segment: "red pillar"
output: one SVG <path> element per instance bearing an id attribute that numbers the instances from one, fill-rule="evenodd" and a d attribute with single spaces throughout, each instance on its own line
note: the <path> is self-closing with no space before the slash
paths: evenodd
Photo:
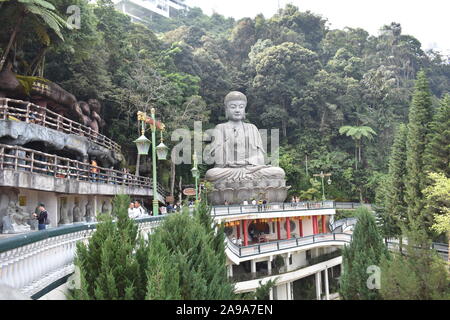
<path id="1" fill-rule="evenodd" d="M 326 215 L 322 215 L 322 233 L 326 233 L 326 226 L 325 221 L 326 223 L 325 216 Z"/>
<path id="2" fill-rule="evenodd" d="M 302 221 L 303 220 L 299 219 L 299 231 L 300 237 L 303 237 L 303 228 Z"/>
<path id="3" fill-rule="evenodd" d="M 247 224 L 247 220 L 243 220 L 243 232 L 244 242 L 244 246 L 248 246 L 248 235 Z"/>
<path id="4" fill-rule="evenodd" d="M 278 220 L 279 218 L 277 220 L 277 236 L 278 240 L 281 240 L 281 236 L 280 225 L 280 221 Z"/>
<path id="5" fill-rule="evenodd" d="M 238 239 L 240 239 L 240 224 L 238 224 L 237 226 L 236 224 L 237 238 Z"/>
<path id="6" fill-rule="evenodd" d="M 318 232 L 317 220 L 317 216 L 313 216 L 312 218 L 313 222 L 313 234 L 317 234 Z"/>
<path id="7" fill-rule="evenodd" d="M 290 239 L 291 237 L 290 223 L 290 219 L 288 216 L 286 219 L 286 227 L 287 235 L 287 239 Z"/>

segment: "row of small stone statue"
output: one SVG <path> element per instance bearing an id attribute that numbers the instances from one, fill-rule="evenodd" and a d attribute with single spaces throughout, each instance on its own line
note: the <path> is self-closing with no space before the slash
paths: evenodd
<path id="1" fill-rule="evenodd" d="M 32 230 L 37 230 L 37 220 L 31 216 L 32 214 L 27 213 L 18 205 L 18 201 L 11 200 L 6 210 L 6 214 L 1 218 L 0 225 L 0 230 L 3 233 L 15 233 L 26 232 Z M 80 222 L 92 222 L 94 219 L 92 202 L 89 199 L 84 208 L 84 215 L 82 209 L 78 203 L 74 201 L 74 207 L 70 211 L 67 202 L 62 202 L 60 209 L 60 218 L 57 225 L 62 225 Z M 112 212 L 112 205 L 111 201 L 106 200 L 102 202 L 101 211 L 103 213 Z"/>
<path id="2" fill-rule="evenodd" d="M 82 210 L 77 202 L 74 203 L 74 206 L 70 212 L 67 202 L 62 202 L 60 209 L 60 217 L 58 225 L 62 225 L 80 222 L 85 222 L 83 221 L 89 222 L 93 221 L 93 207 L 90 199 L 85 206 L 85 210 L 83 215 Z M 105 200 L 102 204 L 101 209 L 101 213 L 106 213 L 112 211 L 112 205 L 110 201 Z"/>

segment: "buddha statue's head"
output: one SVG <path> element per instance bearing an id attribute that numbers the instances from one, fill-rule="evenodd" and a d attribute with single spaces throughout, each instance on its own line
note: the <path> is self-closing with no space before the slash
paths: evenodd
<path id="1" fill-rule="evenodd" d="M 232 91 L 226 95 L 224 100 L 225 108 L 225 114 L 227 119 L 233 121 L 241 121 L 245 119 L 245 109 L 247 104 L 247 100 L 246 96 L 242 93 L 237 91 Z"/>

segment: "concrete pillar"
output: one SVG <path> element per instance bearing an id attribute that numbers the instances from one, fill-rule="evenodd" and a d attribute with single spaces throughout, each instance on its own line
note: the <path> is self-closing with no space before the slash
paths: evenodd
<path id="1" fill-rule="evenodd" d="M 290 270 L 289 269 L 289 259 L 290 255 L 291 254 L 287 253 L 285 259 L 285 263 L 286 271 Z"/>
<path id="2" fill-rule="evenodd" d="M 252 273 L 256 273 L 256 264 L 255 260 L 251 260 L 251 271 Z"/>
<path id="3" fill-rule="evenodd" d="M 230 277 L 233 277 L 233 266 L 231 263 L 230 268 Z"/>
<path id="4" fill-rule="evenodd" d="M 329 290 L 328 275 L 328 268 L 325 268 L 324 280 L 325 284 L 325 288 L 326 300 L 330 300 L 329 294 Z"/>
<path id="5" fill-rule="evenodd" d="M 53 193 L 44 201 L 43 201 L 46 207 L 50 220 L 51 224 L 50 223 L 51 227 L 57 227 L 59 222 L 58 215 L 59 210 L 58 207 L 58 198 L 56 194 L 57 193 Z"/>
<path id="6" fill-rule="evenodd" d="M 286 285 L 286 299 L 289 300 L 293 300 L 292 293 L 292 284 L 291 282 L 287 282 Z"/>
<path id="7" fill-rule="evenodd" d="M 273 300 L 273 288 L 274 287 L 270 288 L 269 293 L 269 300 Z"/>
<path id="8" fill-rule="evenodd" d="M 98 205 L 97 201 L 98 203 L 97 195 L 94 195 L 93 205 L 94 213 L 95 221 L 97 221 L 98 209 Z"/>
<path id="9" fill-rule="evenodd" d="M 315 274 L 316 296 L 316 299 L 319 300 L 321 299 L 321 273 L 320 271 Z"/>
<path id="10" fill-rule="evenodd" d="M 299 219 L 299 233 L 300 237 L 303 237 L 303 224 L 301 219 Z"/>
<path id="11" fill-rule="evenodd" d="M 272 273 L 271 260 L 270 258 L 267 262 L 268 268 L 268 274 L 271 275 Z"/>
<path id="12" fill-rule="evenodd" d="M 240 224 L 238 225 L 236 225 L 236 227 L 237 239 L 240 239 Z"/>

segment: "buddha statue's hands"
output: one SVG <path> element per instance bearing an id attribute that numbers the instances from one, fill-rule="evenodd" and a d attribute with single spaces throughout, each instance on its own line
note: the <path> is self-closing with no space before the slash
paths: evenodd
<path id="1" fill-rule="evenodd" d="M 240 160 L 240 161 L 233 162 L 231 163 L 227 163 L 227 167 L 240 167 L 247 166 L 249 164 L 248 161 L 244 160 Z"/>

